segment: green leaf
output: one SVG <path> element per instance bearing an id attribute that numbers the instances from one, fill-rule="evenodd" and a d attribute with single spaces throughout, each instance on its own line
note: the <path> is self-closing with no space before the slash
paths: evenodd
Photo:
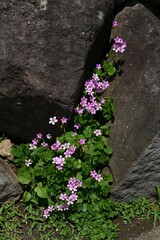
<path id="1" fill-rule="evenodd" d="M 76 176 L 77 181 L 78 180 L 82 180 L 82 176 L 81 173 L 78 173 Z"/>
<path id="2" fill-rule="evenodd" d="M 97 148 L 100 150 L 104 148 L 104 143 L 102 141 L 98 141 L 96 144 Z"/>
<path id="3" fill-rule="evenodd" d="M 91 138 L 92 134 L 92 128 L 89 126 L 88 126 L 84 129 L 83 133 L 86 138 Z"/>
<path id="4" fill-rule="evenodd" d="M 110 76 L 114 75 L 115 71 L 116 73 L 116 69 L 113 65 L 112 62 L 103 61 L 103 67 L 104 69 L 108 74 Z"/>
<path id="5" fill-rule="evenodd" d="M 83 204 L 82 208 L 82 212 L 86 212 L 87 210 L 87 204 Z"/>
<path id="6" fill-rule="evenodd" d="M 23 184 L 29 184 L 30 183 L 32 179 L 30 173 L 29 172 L 19 171 L 17 175 L 18 181 Z"/>
<path id="7" fill-rule="evenodd" d="M 78 199 L 77 202 L 78 203 L 80 204 L 83 203 L 83 199 Z"/>
<path id="8" fill-rule="evenodd" d="M 30 201 L 31 198 L 31 194 L 27 191 L 25 191 L 23 195 L 23 201 L 26 202 Z"/>
<path id="9" fill-rule="evenodd" d="M 72 160 L 72 166 L 76 169 L 80 169 L 82 164 L 82 162 L 79 158 L 78 160 L 74 160 L 74 163 Z"/>
<path id="10" fill-rule="evenodd" d="M 107 148 L 104 148 L 104 152 L 108 154 L 108 155 L 112 154 L 112 151 L 111 147 L 107 146 Z"/>
<path id="11" fill-rule="evenodd" d="M 12 156 L 20 158 L 18 157 L 21 157 L 22 153 L 20 146 L 19 148 L 15 147 L 13 147 L 10 152 Z"/>
<path id="12" fill-rule="evenodd" d="M 4 221 L 6 218 L 1 216 L 0 217 L 0 222 Z"/>
<path id="13" fill-rule="evenodd" d="M 32 173 L 36 176 L 41 176 L 42 174 L 42 177 L 44 173 L 43 172 L 42 168 L 38 162 L 34 167 L 34 172 Z"/>
<path id="14" fill-rule="evenodd" d="M 115 71 L 116 73 L 116 68 L 113 66 L 111 66 L 108 70 L 108 75 L 110 76 L 114 75 Z"/>
<path id="15" fill-rule="evenodd" d="M 48 198 L 48 196 L 47 192 L 45 188 L 41 186 L 41 183 L 39 183 L 37 187 L 34 188 L 34 190 L 40 198 Z"/>

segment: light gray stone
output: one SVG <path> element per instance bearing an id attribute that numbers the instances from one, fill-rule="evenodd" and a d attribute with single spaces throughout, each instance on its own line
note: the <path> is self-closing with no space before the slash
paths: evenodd
<path id="1" fill-rule="evenodd" d="M 9 202 L 9 201 L 18 200 L 20 196 L 22 193 L 22 189 L 16 177 L 16 176 L 10 167 L 4 160 L 0 158 L 0 203 Z"/>
<path id="2" fill-rule="evenodd" d="M 157 227 L 155 228 L 151 231 L 143 233 L 139 236 L 134 238 L 130 238 L 129 240 L 160 240 L 160 227 Z"/>

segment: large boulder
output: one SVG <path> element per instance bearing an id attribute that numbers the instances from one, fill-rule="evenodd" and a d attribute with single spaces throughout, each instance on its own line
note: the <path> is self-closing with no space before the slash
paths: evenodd
<path id="1" fill-rule="evenodd" d="M 0 159 L 0 203 L 9 202 L 14 200 L 14 201 L 19 199 L 19 198 L 22 193 L 22 189 L 16 177 L 16 176 L 9 165 L 1 158 Z"/>
<path id="2" fill-rule="evenodd" d="M 160 21 L 148 10 L 142 4 L 137 4 L 131 7 L 126 7 L 116 16 L 119 26 L 114 29 L 113 37 L 118 36 L 126 40 L 127 46 L 126 52 L 122 56 L 124 63 L 122 67 L 122 74 L 113 81 L 110 85 L 110 89 L 108 94 L 114 98 L 115 106 L 115 120 L 111 127 L 110 140 L 110 144 L 113 149 L 113 155 L 110 161 L 110 165 L 114 178 L 114 185 L 112 191 L 113 196 L 118 199 L 127 201 L 133 198 L 137 198 L 141 196 L 152 197 L 155 195 L 155 185 L 160 183 L 160 101 Z"/>
<path id="3" fill-rule="evenodd" d="M 70 117 L 79 96 L 81 86 L 91 73 L 93 66 L 97 63 L 109 40 L 111 25 L 114 13 L 114 0 L 88 0 L 84 1 L 78 0 L 62 1 L 56 0 L 52 1 L 44 0 L 31 0 L 27 1 L 21 0 L 5 0 L 0 2 L 1 21 L 0 28 L 0 108 L 0 131 L 20 139 L 31 140 L 34 136 L 36 132 L 49 132 L 48 122 L 49 118 L 55 115 L 59 117 L 65 116 Z M 54 131 L 58 135 L 58 128 Z"/>

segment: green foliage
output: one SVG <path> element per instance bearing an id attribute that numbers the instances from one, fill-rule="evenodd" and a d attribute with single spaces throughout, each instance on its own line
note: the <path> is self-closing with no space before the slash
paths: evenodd
<path id="1" fill-rule="evenodd" d="M 106 84 L 105 89 L 104 87 L 98 92 L 94 91 L 94 100 L 89 103 L 99 104 L 99 109 L 93 114 L 85 108 L 82 113 L 73 116 L 73 125 L 79 126 L 75 135 L 75 129 L 71 126 L 60 136 L 56 138 L 55 144 L 51 139 L 49 144 L 43 145 L 45 139 L 39 138 L 33 140 L 33 144 L 22 144 L 12 148 L 11 153 L 14 157 L 18 170 L 17 178 L 24 187 L 24 191 L 22 199 L 25 204 L 35 206 L 43 206 L 46 210 L 48 206 L 54 206 L 54 214 L 49 213 L 49 216 L 46 217 L 47 221 L 59 221 L 68 222 L 69 225 L 76 223 L 73 230 L 78 233 L 80 230 L 79 238 L 87 237 L 89 239 L 106 239 L 110 240 L 115 238 L 117 228 L 111 221 L 115 214 L 111 214 L 107 204 L 110 191 L 110 186 L 112 182 L 112 178 L 111 174 L 106 175 L 103 171 L 103 167 L 106 166 L 109 159 L 113 151 L 108 144 L 109 128 L 107 122 L 113 119 L 114 108 L 113 105 L 113 100 L 106 97 L 103 98 L 103 104 L 101 104 L 101 96 L 108 84 L 105 80 L 116 73 L 116 69 L 112 63 L 106 60 L 102 62 L 102 69 L 95 69 L 95 73 L 98 77 L 101 84 Z M 65 202 L 58 198 L 65 193 L 68 197 L 77 194 L 78 199 L 69 205 L 69 211 L 58 211 L 58 206 Z M 68 185 L 71 178 L 74 178 L 83 185 L 72 192 Z M 55 162 L 60 156 L 63 161 L 63 166 L 60 170 Z M 62 227 L 60 235 L 68 237 L 69 232 Z M 83 94 L 86 99 L 90 100 L 90 96 L 85 88 Z M 61 147 L 53 150 L 52 146 L 59 142 Z M 73 152 L 68 156 L 64 155 L 72 148 L 74 148 Z M 97 177 L 91 176 L 94 171 Z M 62 147 L 68 144 L 68 147 Z"/>
<path id="2" fill-rule="evenodd" d="M 102 95 L 109 85 L 108 81 L 116 75 L 116 61 L 108 61 L 108 55 L 102 63 L 97 65 L 90 80 L 86 81 L 83 91 L 83 96 L 75 112 L 76 112 L 67 130 L 62 123 L 61 128 L 65 130 L 61 136 L 57 137 L 55 142 L 47 140 L 38 134 L 36 138 L 32 140 L 32 144 L 22 144 L 12 148 L 11 153 L 14 157 L 16 166 L 18 167 L 18 172 L 17 177 L 24 189 L 22 200 L 29 207 L 43 207 L 43 212 L 41 212 L 41 216 L 43 215 L 45 221 L 58 229 L 59 236 L 68 239 L 73 239 L 110 240 L 115 239 L 117 235 L 117 226 L 113 224 L 112 220 L 117 214 L 116 205 L 109 198 L 110 188 L 113 180 L 111 174 L 106 175 L 102 168 L 107 166 L 109 159 L 112 154 L 112 150 L 108 144 L 109 128 L 107 122 L 113 120 L 114 109 L 113 100 Z M 50 123 L 54 125 L 57 121 L 56 117 L 50 118 Z M 32 210 L 28 208 L 28 211 Z"/>
<path id="3" fill-rule="evenodd" d="M 83 104 L 81 97 L 81 102 L 76 110 L 78 114 L 74 115 L 67 130 L 61 126 L 64 131 L 62 135 L 56 138 L 56 143 L 51 140 L 46 143 L 44 138 L 38 136 L 37 138 L 32 140 L 32 144 L 22 144 L 12 148 L 11 153 L 14 157 L 18 172 L 17 177 L 24 189 L 22 200 L 26 207 L 20 204 L 21 210 L 13 204 L 0 206 L 0 240 L 19 239 L 24 239 L 26 231 L 27 235 L 31 239 L 42 239 L 98 240 L 115 240 L 118 236 L 118 226 L 112 222 L 117 216 L 122 217 L 127 222 L 131 222 L 132 218 L 139 217 L 149 219 L 152 215 L 154 219 L 154 226 L 160 219 L 160 190 L 157 185 L 157 190 L 158 202 L 148 202 L 145 198 L 127 203 L 118 203 L 109 199 L 110 190 L 113 179 L 111 174 L 106 175 L 103 170 L 107 165 L 112 154 L 112 150 L 108 144 L 109 128 L 107 121 L 113 121 L 114 110 L 113 99 L 103 96 L 109 80 L 116 75 L 115 62 L 108 60 L 109 56 L 95 69 L 91 80 L 86 82 L 83 92 Z M 62 195 L 66 195 L 66 199 L 62 199 Z M 70 183 L 73 178 L 76 183 Z M 76 133 L 73 125 L 78 129 Z M 76 189 L 71 188 L 76 184 Z M 77 197 L 74 200 L 70 198 Z"/>

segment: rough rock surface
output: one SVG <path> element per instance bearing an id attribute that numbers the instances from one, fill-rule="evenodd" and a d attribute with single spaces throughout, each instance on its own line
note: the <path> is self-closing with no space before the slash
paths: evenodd
<path id="1" fill-rule="evenodd" d="M 70 117 L 77 100 L 82 84 L 89 76 L 93 68 L 99 59 L 106 46 L 109 39 L 110 31 L 114 13 L 114 0 L 88 0 L 84 1 L 80 0 L 61 1 L 57 0 L 52 1 L 46 0 L 31 0 L 27 1 L 21 0 L 5 0 L 0 2 L 0 18 L 1 22 L 0 27 L 0 108 L 0 131 L 17 137 L 22 139 L 31 140 L 37 132 L 47 132 L 51 130 L 48 125 L 48 121 L 49 117 L 54 116 L 62 117 L 63 115 Z M 58 133 L 56 127 L 54 132 Z"/>
<path id="2" fill-rule="evenodd" d="M 160 240 L 160 227 L 157 227 L 151 231 L 144 233 L 143 233 L 139 236 L 135 238 L 131 238 L 128 240 Z"/>
<path id="3" fill-rule="evenodd" d="M 115 120 L 111 127 L 110 140 L 110 144 L 113 149 L 113 155 L 110 161 L 110 165 L 115 181 L 112 191 L 114 197 L 118 199 L 127 201 L 133 198 L 137 198 L 141 196 L 152 197 L 155 193 L 155 185 L 160 183 L 160 113 L 159 109 L 160 105 L 160 69 L 159 65 L 160 61 L 160 21 L 148 10 L 139 3 L 131 7 L 125 7 L 124 10 L 117 15 L 116 19 L 120 25 L 114 30 L 113 37 L 118 36 L 124 38 L 127 43 L 127 47 L 126 51 L 122 57 L 124 61 L 122 68 L 123 74 L 115 79 L 111 84 L 108 94 L 114 98 L 115 106 Z"/>
<path id="4" fill-rule="evenodd" d="M 13 157 L 10 152 L 13 145 L 9 139 L 6 139 L 1 142 L 0 143 L 0 156 L 4 157 L 2 158 L 7 158 L 9 160 L 13 160 Z"/>
<path id="5" fill-rule="evenodd" d="M 14 173 L 10 167 L 4 160 L 0 158 L 0 203 L 8 202 L 14 200 L 18 200 L 21 194 L 22 194 L 22 190 L 20 185 L 19 184 L 15 174 Z"/>

